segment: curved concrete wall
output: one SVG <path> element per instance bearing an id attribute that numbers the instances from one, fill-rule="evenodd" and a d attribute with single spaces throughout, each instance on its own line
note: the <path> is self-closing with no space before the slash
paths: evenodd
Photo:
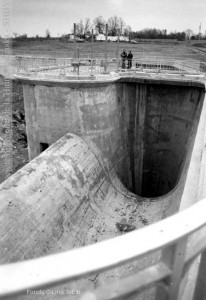
<path id="1" fill-rule="evenodd" d="M 204 88 L 195 84 L 175 86 L 171 83 L 161 82 L 164 86 L 151 82 L 123 82 L 85 86 L 85 85 L 54 86 L 51 82 L 44 86 L 25 83 L 24 89 L 25 103 L 31 157 L 39 153 L 39 142 L 51 144 L 67 130 L 76 131 L 82 137 L 69 133 L 56 142 L 48 149 L 0 185 L 0 230 L 1 240 L 0 255 L 1 263 L 8 263 L 40 256 L 90 244 L 122 234 L 120 226 L 125 223 L 132 229 L 136 229 L 159 220 L 177 211 L 182 197 L 186 179 L 204 95 Z M 135 191 L 136 180 L 140 173 L 143 183 L 137 186 L 146 189 L 144 175 L 149 167 L 152 175 L 157 168 L 158 172 L 173 184 L 168 192 L 168 183 L 163 185 L 165 195 L 150 199 L 141 197 L 127 190 Z M 137 262 L 134 266 L 128 265 L 95 278 L 95 283 L 130 274 L 133 267 L 141 269 L 144 265 L 156 260 L 156 255 L 143 262 Z M 159 188 L 152 177 L 150 183 L 154 183 L 149 191 L 154 195 Z M 88 281 L 77 286 L 88 286 Z M 164 156 L 169 152 L 172 156 Z"/>
<path id="2" fill-rule="evenodd" d="M 21 169 L 0 185 L 0 234 L 1 238 L 0 257 L 1 263 L 13 262 L 57 252 L 97 242 L 121 234 L 117 225 L 124 218 L 133 229 L 143 226 L 146 221 L 144 211 L 149 204 L 147 200 L 145 204 L 138 203 L 138 197 L 127 191 L 121 183 L 113 170 L 108 171 L 98 150 L 92 143 L 72 134 L 67 134 L 48 149 Z M 162 209 L 168 205 L 172 195 L 162 200 L 161 205 L 154 205 L 154 209 L 150 206 L 155 216 L 151 216 L 149 222 L 156 221 L 162 213 Z"/>
<path id="3" fill-rule="evenodd" d="M 90 147 L 80 138 L 74 135 L 68 134 L 42 154 L 1 184 L 0 191 L 1 204 L 0 205 L 0 232 L 1 237 L 0 258 L 2 263 L 21 260 L 84 245 L 88 243 L 95 242 L 96 236 L 94 223 L 98 220 L 104 223 L 104 217 L 101 218 L 100 213 L 103 209 L 104 203 L 101 201 L 107 193 L 110 187 L 110 179 L 106 177 L 100 163 Z M 101 226 L 108 228 L 108 224 L 106 224 Z M 112 225 L 111 231 L 116 230 Z M 111 218 L 107 218 L 109 223 Z"/>
<path id="4" fill-rule="evenodd" d="M 129 192 L 121 183 L 113 168 L 109 170 L 103 161 L 103 157 L 94 144 L 73 134 L 67 134 L 40 155 L 14 174 L 0 185 L 0 234 L 1 238 L 0 257 L 1 263 L 18 261 L 89 244 L 113 237 L 122 233 L 116 223 L 126 223 L 135 229 L 156 221 L 177 210 L 184 186 L 186 170 L 176 188 L 165 197 L 160 197 L 158 202 L 143 199 Z"/>
<path id="5" fill-rule="evenodd" d="M 87 84 L 89 83 L 68 83 L 62 86 L 58 83 L 46 82 L 24 82 L 24 96 L 28 137 L 30 160 L 40 153 L 40 143 L 46 143 L 50 145 L 67 132 L 81 134 L 93 141 L 102 152 L 105 160 L 112 165 L 123 183 L 129 190 L 143 197 L 160 197 L 173 189 L 179 180 L 186 158 L 189 144 L 193 142 L 194 136 L 191 137 L 191 133 L 197 126 L 204 96 L 204 87 L 199 83 L 149 80 L 151 81 L 136 80 L 127 78 L 120 82 Z"/>
<path id="6" fill-rule="evenodd" d="M 37 257 L 94 243 L 123 234 L 119 227 L 123 224 L 134 230 L 157 221 L 177 211 L 183 193 L 188 167 L 190 162 L 191 146 L 189 152 L 181 178 L 176 187 L 164 197 L 160 197 L 154 201 L 134 195 L 127 190 L 121 183 L 113 168 L 108 169 L 108 165 L 104 163 L 102 154 L 89 139 L 79 137 L 73 134 L 67 134 L 42 153 L 0 185 L 0 234 L 1 238 L 0 257 L 1 264 Z M 133 265 L 127 264 L 111 271 L 87 279 L 62 286 L 68 289 L 75 288 L 79 289 L 104 283 L 109 280 L 130 274 L 131 272 L 139 270 L 150 263 L 154 263 L 158 259 L 159 255 L 153 255 L 144 260 L 136 261 Z M 30 299 L 30 295 L 22 296 L 16 299 Z M 37 299 L 42 299 L 40 294 Z"/>

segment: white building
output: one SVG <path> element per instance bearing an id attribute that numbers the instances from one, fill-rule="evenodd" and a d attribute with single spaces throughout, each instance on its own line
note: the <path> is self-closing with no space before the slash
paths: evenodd
<path id="1" fill-rule="evenodd" d="M 118 36 L 108 36 L 107 40 L 110 41 L 114 42 L 118 41 Z"/>
<path id="2" fill-rule="evenodd" d="M 120 36 L 120 41 L 129 42 L 129 38 L 128 37 Z"/>
<path id="3" fill-rule="evenodd" d="M 103 34 L 100 34 L 96 35 L 96 41 L 105 41 L 105 35 Z"/>
<path id="4" fill-rule="evenodd" d="M 103 34 L 100 34 L 96 35 L 96 41 L 105 41 L 105 35 Z M 109 41 L 115 42 L 118 41 L 118 36 L 108 36 L 107 39 Z M 129 42 L 129 38 L 128 37 L 120 36 L 119 40 L 121 41 L 128 42 Z"/>
<path id="5" fill-rule="evenodd" d="M 70 34 L 69 38 L 70 40 L 74 40 L 74 34 Z"/>

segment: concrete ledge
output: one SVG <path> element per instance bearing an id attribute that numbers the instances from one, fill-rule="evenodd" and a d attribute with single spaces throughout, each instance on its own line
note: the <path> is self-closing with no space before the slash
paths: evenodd
<path id="1" fill-rule="evenodd" d="M 162 84 L 162 83 L 170 85 L 203 87 L 205 89 L 205 77 L 202 75 L 194 75 L 176 76 L 172 74 L 150 74 L 142 72 L 131 72 L 120 73 L 101 75 L 94 75 L 94 77 L 88 76 L 75 76 L 44 74 L 38 73 L 40 74 L 17 74 L 13 76 L 18 80 L 21 80 L 22 83 L 36 84 L 40 85 L 59 86 L 88 86 L 92 85 L 99 86 L 104 85 L 109 83 L 120 82 L 130 82 L 145 83 Z"/>

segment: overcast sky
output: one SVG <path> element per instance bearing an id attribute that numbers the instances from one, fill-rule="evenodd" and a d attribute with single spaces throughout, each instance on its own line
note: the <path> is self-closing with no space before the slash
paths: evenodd
<path id="1" fill-rule="evenodd" d="M 206 29 L 206 23 L 205 19 L 206 13 L 206 0 L 9 0 L 12 2 L 11 17 L 11 32 L 16 32 L 19 34 L 27 33 L 29 36 L 38 34 L 44 35 L 47 28 L 50 30 L 52 36 L 70 32 L 74 22 L 78 22 L 80 18 L 84 19 L 88 17 L 92 19 L 100 15 L 106 20 L 111 16 L 116 15 L 123 18 L 127 24 L 131 26 L 133 30 L 139 30 L 145 28 L 153 28 L 166 29 L 169 31 L 183 31 L 188 28 L 197 33 L 199 29 L 200 21 L 202 24 L 202 34 Z"/>

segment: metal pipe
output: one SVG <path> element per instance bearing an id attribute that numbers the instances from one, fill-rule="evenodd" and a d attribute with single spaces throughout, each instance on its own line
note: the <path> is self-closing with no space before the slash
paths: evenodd
<path id="1" fill-rule="evenodd" d="M 77 48 L 77 52 L 78 66 L 78 77 L 79 75 L 79 70 L 80 66 L 79 55 L 79 48 Z"/>
<path id="2" fill-rule="evenodd" d="M 108 30 L 108 24 L 106 24 L 106 28 L 105 43 L 105 58 L 104 69 L 104 73 L 108 72 L 107 71 L 107 44 Z"/>
<path id="3" fill-rule="evenodd" d="M 118 30 L 118 35 L 117 48 L 116 54 L 117 64 L 117 72 L 119 68 L 119 46 L 120 34 L 120 30 Z"/>
<path id="4" fill-rule="evenodd" d="M 92 28 L 91 42 L 91 76 L 93 72 L 93 30 Z"/>
<path id="5" fill-rule="evenodd" d="M 74 23 L 74 58 L 78 57 L 77 56 L 77 52 L 76 39 L 76 23 Z"/>

